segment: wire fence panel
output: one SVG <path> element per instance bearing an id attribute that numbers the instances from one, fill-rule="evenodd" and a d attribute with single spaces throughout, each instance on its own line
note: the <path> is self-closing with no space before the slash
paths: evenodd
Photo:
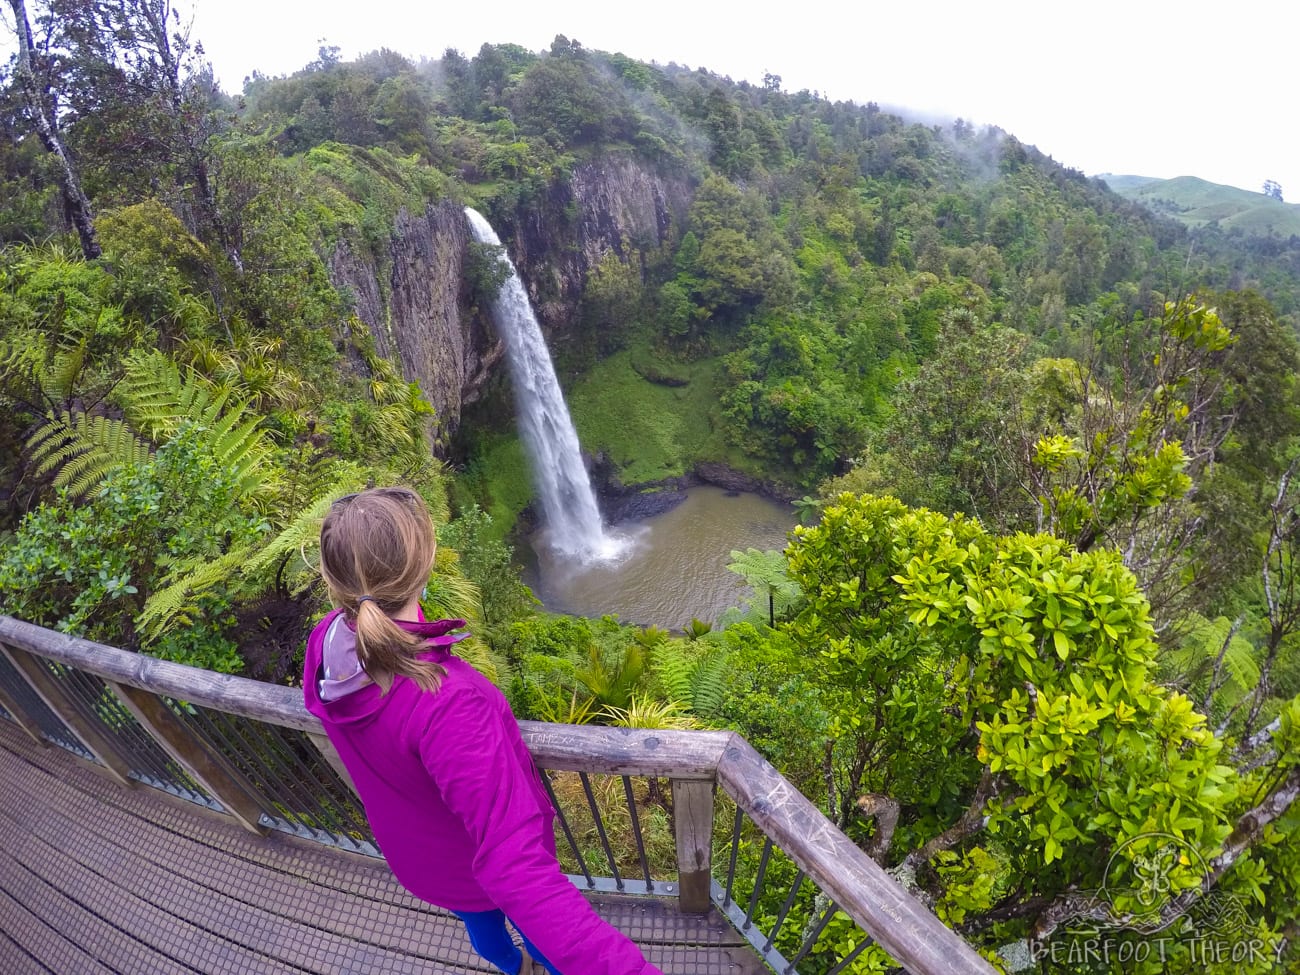
<path id="1" fill-rule="evenodd" d="M 264 825 L 374 856 L 380 854 L 358 798 L 302 732 L 241 717 L 167 698 L 162 698 L 182 722 L 250 784 L 271 814 L 263 817 Z"/>
<path id="2" fill-rule="evenodd" d="M 60 683 L 73 705 L 83 718 L 99 725 L 113 740 L 117 753 L 130 764 L 132 778 L 191 801 L 219 809 L 220 805 L 199 786 L 186 771 L 138 722 L 132 713 L 100 678 L 53 661 L 43 660 L 45 665 Z"/>
<path id="3" fill-rule="evenodd" d="M 772 970 L 781 975 L 827 975 L 897 967 L 850 917 L 841 911 L 771 838 L 767 837 L 730 799 L 721 799 L 715 815 L 712 900 Z"/>
<path id="4" fill-rule="evenodd" d="M 87 760 L 95 761 L 94 756 L 80 740 L 46 704 L 4 654 L 0 653 L 0 682 L 13 700 L 22 708 L 29 720 L 37 726 L 45 739 Z"/>
<path id="5" fill-rule="evenodd" d="M 677 876 L 676 851 L 672 826 L 671 791 L 661 779 L 623 775 L 609 775 L 580 772 L 542 771 L 543 781 L 557 811 L 556 838 L 562 868 L 589 889 L 639 894 L 647 893 L 672 894 Z"/>

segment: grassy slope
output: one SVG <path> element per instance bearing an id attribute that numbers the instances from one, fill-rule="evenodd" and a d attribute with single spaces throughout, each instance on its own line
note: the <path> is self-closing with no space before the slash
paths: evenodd
<path id="1" fill-rule="evenodd" d="M 754 467 L 726 443 L 719 428 L 717 391 L 719 363 L 716 359 L 698 361 L 672 369 L 690 382 L 683 386 L 664 386 L 647 381 L 633 369 L 634 353 L 626 350 L 598 363 L 569 393 L 569 404 L 584 450 L 605 451 L 619 467 L 621 480 L 628 485 L 683 475 L 698 459 L 721 460 L 743 470 Z"/>
<path id="2" fill-rule="evenodd" d="M 1248 234 L 1287 236 L 1300 233 L 1300 206 L 1277 201 L 1262 194 L 1209 182 L 1196 177 L 1186 176 L 1165 180 L 1123 175 L 1104 175 L 1104 179 L 1113 191 L 1125 197 L 1142 203 L 1154 210 L 1179 220 L 1193 228 L 1217 221 L 1223 230 L 1238 229 Z"/>
<path id="3" fill-rule="evenodd" d="M 621 482 L 631 485 L 682 476 L 699 460 L 720 461 L 749 474 L 763 478 L 765 471 L 726 442 L 720 430 L 717 391 L 722 363 L 717 358 L 670 366 L 673 375 L 689 381 L 683 386 L 667 386 L 648 381 L 632 367 L 635 356 L 650 360 L 649 352 L 624 350 L 598 363 L 565 393 L 583 451 L 590 453 L 605 452 L 618 467 Z M 513 430 L 479 431 L 471 457 L 457 482 L 461 501 L 477 500 L 492 515 L 497 534 L 506 535 L 533 494 L 531 474 L 521 441 Z"/>

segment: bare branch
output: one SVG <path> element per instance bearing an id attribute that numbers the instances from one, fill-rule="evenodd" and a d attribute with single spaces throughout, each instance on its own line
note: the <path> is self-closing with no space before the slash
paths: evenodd
<path id="1" fill-rule="evenodd" d="M 897 801 L 882 794 L 869 793 L 858 797 L 857 806 L 864 816 L 875 819 L 876 831 L 865 849 L 868 855 L 883 865 L 888 855 L 900 815 L 901 807 Z"/>
<path id="2" fill-rule="evenodd" d="M 906 856 L 896 869 L 899 875 L 912 876 L 937 853 L 951 848 L 967 838 L 981 831 L 987 823 L 985 808 L 989 800 L 998 795 L 1000 784 L 997 777 L 986 768 L 969 805 L 955 824 Z"/>
<path id="3" fill-rule="evenodd" d="M 1215 696 L 1226 681 L 1226 676 L 1224 672 L 1224 663 L 1228 648 L 1240 629 L 1244 621 L 1244 616 L 1239 615 L 1234 621 L 1224 639 L 1215 661 L 1209 685 L 1200 708 L 1201 713 L 1209 714 Z"/>
<path id="4" fill-rule="evenodd" d="M 1300 796 L 1300 766 L 1293 767 L 1281 783 L 1258 805 L 1239 818 L 1232 832 L 1225 842 L 1223 852 L 1209 862 L 1210 874 L 1203 888 L 1209 890 L 1260 837 L 1267 826 L 1285 814 Z"/>

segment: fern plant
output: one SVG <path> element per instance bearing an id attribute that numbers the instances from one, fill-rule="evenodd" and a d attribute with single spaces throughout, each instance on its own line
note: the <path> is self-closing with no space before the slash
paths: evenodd
<path id="1" fill-rule="evenodd" d="M 741 577 L 755 594 L 743 607 L 733 607 L 725 612 L 720 621 L 724 628 L 741 622 L 774 626 L 777 619 L 785 616 L 798 605 L 801 595 L 800 587 L 788 576 L 786 559 L 783 552 L 750 548 L 744 551 L 734 550 L 729 554 L 732 560 L 726 568 Z"/>
<path id="2" fill-rule="evenodd" d="M 88 342 L 85 336 L 76 330 L 41 332 L 27 327 L 13 330 L 0 341 L 0 398 L 10 400 L 26 413 L 36 416 L 66 409 L 72 400 L 88 365 Z"/>
<path id="3" fill-rule="evenodd" d="M 49 414 L 46 419 L 28 438 L 28 451 L 34 475 L 43 476 L 52 470 L 57 471 L 52 483 L 55 488 L 67 487 L 74 496 L 84 497 L 115 467 L 142 464 L 152 455 L 152 445 L 134 434 L 126 422 L 101 416 L 63 411 Z"/>
<path id="4" fill-rule="evenodd" d="M 227 586 L 236 580 L 244 591 L 261 591 L 266 573 L 274 566 L 279 567 L 276 573 L 283 586 L 286 576 L 285 567 L 289 565 L 287 588 L 290 594 L 299 594 L 319 578 L 306 555 L 307 550 L 318 545 L 321 522 L 334 498 L 327 494 L 315 500 L 271 538 L 232 548 L 216 559 L 200 559 L 173 563 L 162 586 L 150 595 L 136 619 L 136 628 L 148 639 L 156 639 L 169 628 L 191 624 L 200 608 L 204 596 L 216 586 Z"/>
<path id="5" fill-rule="evenodd" d="M 721 707 L 727 690 L 726 669 L 728 650 L 724 645 L 666 641 L 656 647 L 652 658 L 651 669 L 662 693 L 669 700 L 697 715 L 707 717 L 715 715 Z"/>
<path id="6" fill-rule="evenodd" d="M 263 466 L 272 449 L 260 417 L 244 403 L 212 391 L 209 385 L 191 369 L 183 375 L 175 363 L 157 351 L 129 356 L 124 375 L 114 394 L 125 415 L 121 420 L 83 412 L 50 412 L 28 438 L 28 448 L 38 475 L 55 470 L 55 486 L 68 486 L 76 496 L 85 496 L 116 466 L 138 464 L 150 456 L 154 447 L 173 438 L 181 428 L 202 431 L 207 450 L 221 469 L 233 472 L 239 495 L 252 496 L 268 487 Z"/>

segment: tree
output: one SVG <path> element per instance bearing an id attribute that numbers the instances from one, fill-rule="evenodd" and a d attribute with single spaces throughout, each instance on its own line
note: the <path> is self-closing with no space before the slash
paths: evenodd
<path id="1" fill-rule="evenodd" d="M 981 327 L 962 316 L 952 317 L 941 336 L 939 352 L 899 393 L 892 419 L 858 468 L 841 485 L 853 490 L 878 490 L 888 486 L 910 502 L 971 514 L 1000 531 L 1050 531 L 1085 552 L 1099 546 L 1120 552 L 1151 600 L 1161 630 L 1180 619 L 1195 596 L 1224 581 L 1214 546 L 1204 544 L 1210 530 L 1199 493 L 1237 421 L 1226 367 L 1234 337 L 1211 306 L 1192 299 L 1167 304 L 1160 319 L 1137 317 L 1126 325 L 1097 330 L 1090 360 L 1030 359 L 1026 337 L 1007 329 Z"/>
<path id="2" fill-rule="evenodd" d="M 683 237 L 676 260 L 678 268 L 677 283 L 710 315 L 736 320 L 765 300 L 776 305 L 789 296 L 783 283 L 790 275 L 788 262 L 769 228 L 758 199 L 718 176 L 709 176 L 699 190 L 690 210 L 688 232 Z"/>
<path id="3" fill-rule="evenodd" d="M 1033 417 L 1023 417 L 1034 378 L 1028 338 L 1007 328 L 984 325 L 970 315 L 949 312 L 935 343 L 936 354 L 896 393 L 893 416 L 871 442 L 855 471 L 833 485 L 831 490 L 889 490 L 909 503 L 945 512 L 963 511 L 998 529 L 1032 524 L 1032 498 L 1026 496 L 1016 471 L 1012 446 L 1020 437 L 1020 423 L 1037 425 Z"/>
<path id="4" fill-rule="evenodd" d="M 169 173 L 195 210 L 198 234 L 216 239 L 237 270 L 242 269 L 242 256 L 231 240 L 219 210 L 210 171 L 210 142 L 213 132 L 211 94 L 214 87 L 210 69 L 201 60 L 202 52 L 169 0 L 47 0 L 58 25 L 58 42 L 67 53 L 64 69 L 68 106 L 85 132 L 82 138 L 96 146 L 97 153 L 120 178 L 124 167 L 149 185 Z"/>
<path id="5" fill-rule="evenodd" d="M 22 89 L 28 115 L 45 149 L 57 159 L 65 210 L 80 240 L 82 251 L 87 260 L 97 259 L 102 253 L 95 233 L 93 213 L 75 168 L 60 136 L 58 109 L 49 75 L 50 65 L 37 63 L 38 56 L 24 0 L 9 0 L 14 15 L 17 46 L 15 77 Z"/>
<path id="6" fill-rule="evenodd" d="M 1196 858 L 1170 867 L 1157 911 L 1167 922 L 1190 911 L 1197 900 L 1220 884 L 1257 892 L 1250 921 L 1259 936 L 1277 940 L 1296 919 L 1295 803 L 1300 790 L 1299 699 L 1260 740 L 1267 746 L 1266 772 L 1244 760 L 1227 765 L 1231 742 L 1215 734 L 1188 698 L 1157 683 L 1157 641 L 1147 603 L 1134 577 L 1114 551 L 1080 552 L 1052 535 L 994 535 L 969 519 L 909 509 L 893 498 L 845 495 L 826 508 L 816 528 L 796 528 L 788 554 L 790 574 L 804 591 L 804 609 L 775 629 L 816 661 L 805 672 L 828 715 L 825 780 L 798 783 L 814 794 L 825 791 L 833 816 L 879 860 L 967 935 L 998 944 L 1015 937 L 1046 938 L 1085 906 L 1082 891 L 1109 885 L 1116 919 L 1138 910 L 1144 858 L 1156 852 L 1158 832 L 1175 836 Z M 1183 952 L 1168 970 L 1186 970 L 1201 962 Z M 1279 864 L 1272 898 L 1269 875 L 1255 863 Z"/>

